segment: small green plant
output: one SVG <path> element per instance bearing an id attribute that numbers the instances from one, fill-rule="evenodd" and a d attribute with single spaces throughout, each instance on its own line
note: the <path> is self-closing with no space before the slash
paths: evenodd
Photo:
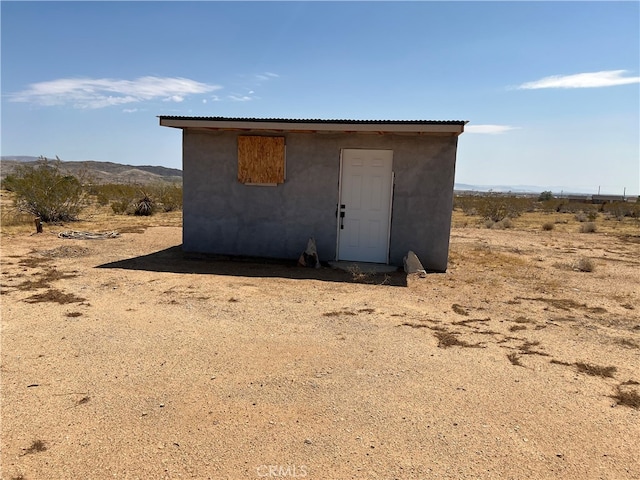
<path id="1" fill-rule="evenodd" d="M 14 174 L 7 176 L 5 180 L 5 186 L 15 193 L 15 205 L 16 209 L 40 218 L 44 222 L 51 222 L 76 220 L 85 202 L 85 193 L 81 181 L 73 175 L 66 175 L 60 169 L 60 161 L 50 162 L 46 157 L 40 157 L 40 160 L 36 166 L 27 165 L 23 166 L 18 166 Z"/>

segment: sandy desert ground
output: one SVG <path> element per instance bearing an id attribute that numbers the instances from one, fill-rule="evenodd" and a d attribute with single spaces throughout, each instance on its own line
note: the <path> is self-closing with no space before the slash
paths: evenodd
<path id="1" fill-rule="evenodd" d="M 553 231 L 543 231 L 537 219 L 517 219 L 512 230 L 481 229 L 458 213 L 452 230 L 449 272 L 420 278 L 399 272 L 389 275 L 299 268 L 288 264 L 183 256 L 179 221 L 113 219 L 120 237 L 102 240 L 59 239 L 59 231 L 96 228 L 90 223 L 48 227 L 38 236 L 22 230 L 2 232 L 2 424 L 2 479 L 249 479 L 258 478 L 361 479 L 523 479 L 534 478 L 617 479 L 640 478 L 640 404 L 640 228 L 637 224 L 601 220 L 598 233 L 581 234 L 572 216 L 563 216 Z M 580 271 L 585 261 L 593 271 Z"/>

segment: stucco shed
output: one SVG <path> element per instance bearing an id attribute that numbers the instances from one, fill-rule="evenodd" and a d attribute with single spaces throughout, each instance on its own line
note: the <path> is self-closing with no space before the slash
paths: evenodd
<path id="1" fill-rule="evenodd" d="M 160 125 L 183 129 L 183 251 L 193 252 L 297 259 L 310 237 L 315 237 L 320 260 L 343 260 L 401 265 L 408 250 L 414 251 L 427 270 L 443 272 L 447 266 L 458 136 L 464 131 L 465 121 L 389 121 L 276 119 L 160 116 Z"/>

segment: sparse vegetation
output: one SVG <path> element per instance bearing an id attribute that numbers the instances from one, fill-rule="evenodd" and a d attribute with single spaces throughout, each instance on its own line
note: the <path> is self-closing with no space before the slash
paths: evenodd
<path id="1" fill-rule="evenodd" d="M 538 197 L 538 201 L 540 202 L 552 200 L 554 197 L 552 192 L 550 191 L 544 191 L 540 193 Z"/>
<path id="2" fill-rule="evenodd" d="M 622 405 L 636 409 L 640 409 L 640 395 L 637 391 L 629 389 L 624 389 L 619 386 L 618 385 L 616 394 L 611 397 L 616 400 L 618 405 Z"/>
<path id="3" fill-rule="evenodd" d="M 580 233 L 595 233 L 597 230 L 596 224 L 593 222 L 585 222 L 587 223 L 583 223 L 580 227 Z"/>
<path id="4" fill-rule="evenodd" d="M 357 283 L 370 283 L 374 277 L 374 273 L 366 272 L 362 271 L 357 264 L 349 265 L 348 271 L 351 276 L 352 280 Z"/>
<path id="5" fill-rule="evenodd" d="M 495 223 L 507 218 L 514 218 L 527 211 L 532 211 L 534 207 L 534 199 L 527 197 L 521 197 L 492 194 L 469 196 L 457 196 L 454 202 L 454 206 L 463 210 L 466 215 L 478 215 L 486 220 L 490 220 Z"/>
<path id="6" fill-rule="evenodd" d="M 140 216 L 149 216 L 154 212 L 155 208 L 155 202 L 150 198 L 148 194 L 145 193 L 143 197 L 136 202 L 134 210 L 134 214 Z"/>
<path id="7" fill-rule="evenodd" d="M 24 450 L 24 454 L 22 455 L 26 455 L 45 451 L 47 450 L 46 444 L 44 441 L 40 440 L 34 440 L 29 448 L 25 449 Z"/>
<path id="8" fill-rule="evenodd" d="M 26 165 L 17 167 L 14 173 L 5 178 L 3 184 L 4 188 L 15 193 L 14 205 L 17 211 L 30 214 L 39 218 L 44 222 L 52 222 L 76 220 L 85 203 L 85 193 L 80 179 L 71 175 L 65 175 L 60 169 L 59 162 L 52 162 L 42 156 L 37 166 Z"/>
<path id="9" fill-rule="evenodd" d="M 89 191 L 95 197 L 98 204 L 104 206 L 109 204 L 114 214 L 138 215 L 147 216 L 159 211 L 168 212 L 181 210 L 183 203 L 183 194 L 182 185 L 175 183 L 159 182 L 143 186 L 131 184 L 116 184 L 92 185 Z"/>
<path id="10" fill-rule="evenodd" d="M 453 304 L 452 306 L 452 310 L 459 315 L 468 316 L 469 314 L 461 305 L 457 304 Z"/>
<path id="11" fill-rule="evenodd" d="M 575 263 L 573 267 L 574 270 L 582 272 L 592 272 L 595 270 L 595 266 L 594 262 L 590 259 L 586 257 L 580 257 Z"/>
<path id="12" fill-rule="evenodd" d="M 545 222 L 542 226 L 542 229 L 545 231 L 550 231 L 554 229 L 555 227 L 555 223 L 553 222 L 547 221 L 549 222 Z"/>
<path id="13" fill-rule="evenodd" d="M 60 304 L 75 303 L 79 303 L 85 301 L 86 299 L 77 296 L 73 294 L 67 294 L 55 288 L 51 288 L 44 293 L 36 294 L 32 295 L 23 301 L 28 303 L 32 303 L 51 302 Z"/>
<path id="14" fill-rule="evenodd" d="M 507 355 L 507 357 L 512 364 L 516 366 L 522 366 L 524 365 L 520 362 L 520 358 L 518 354 L 513 352 Z"/>
<path id="15" fill-rule="evenodd" d="M 438 347 L 442 348 L 446 348 L 454 346 L 466 347 L 473 348 L 477 348 L 481 346 L 478 344 L 471 344 L 465 341 L 458 338 L 455 333 L 449 332 L 445 330 L 436 330 L 434 334 L 438 340 Z"/>
<path id="16" fill-rule="evenodd" d="M 585 373 L 592 376 L 598 376 L 608 378 L 613 378 L 614 374 L 618 369 L 614 366 L 607 366 L 607 367 L 584 363 L 578 362 L 574 364 L 580 373 Z"/>

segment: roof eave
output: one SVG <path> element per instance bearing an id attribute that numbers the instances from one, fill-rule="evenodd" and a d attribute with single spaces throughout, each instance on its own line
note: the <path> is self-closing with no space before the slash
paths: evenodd
<path id="1" fill-rule="evenodd" d="M 225 130 L 255 130 L 311 132 L 342 132 L 365 133 L 390 133 L 451 134 L 458 135 L 464 132 L 464 123 L 427 123 L 423 124 L 415 123 L 385 123 L 381 122 L 369 123 L 323 123 L 309 122 L 302 123 L 247 121 L 219 120 L 166 118 L 160 117 L 160 126 L 179 128 L 201 128 Z"/>

